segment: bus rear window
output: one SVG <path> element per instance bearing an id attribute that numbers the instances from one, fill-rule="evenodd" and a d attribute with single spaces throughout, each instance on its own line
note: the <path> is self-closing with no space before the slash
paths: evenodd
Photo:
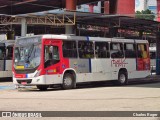
<path id="1" fill-rule="evenodd" d="M 147 58 L 148 57 L 147 50 L 147 45 L 145 44 L 137 44 L 138 59 L 139 58 Z"/>

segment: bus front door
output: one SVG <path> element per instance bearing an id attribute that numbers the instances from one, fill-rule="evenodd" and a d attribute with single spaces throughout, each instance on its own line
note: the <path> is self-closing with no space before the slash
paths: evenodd
<path id="1" fill-rule="evenodd" d="M 48 77 L 45 79 L 49 79 L 46 81 L 51 80 L 52 80 L 51 77 L 51 75 L 60 74 L 62 72 L 61 63 L 62 59 L 61 61 L 62 56 L 61 51 L 62 53 L 61 45 L 61 41 L 57 41 L 59 40 L 55 41 L 51 40 L 52 41 L 44 41 L 46 42 L 44 46 L 44 70 L 45 70 L 47 75 L 50 75 L 45 77 Z"/>

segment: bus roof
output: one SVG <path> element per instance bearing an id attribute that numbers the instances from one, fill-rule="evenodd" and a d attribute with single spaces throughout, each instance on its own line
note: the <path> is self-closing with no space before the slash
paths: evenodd
<path id="1" fill-rule="evenodd" d="M 16 40 L 0 40 L 0 44 L 4 44 L 5 46 L 14 45 L 15 41 Z"/>
<path id="2" fill-rule="evenodd" d="M 37 35 L 26 37 L 22 37 L 18 39 L 21 39 L 26 38 L 41 37 L 44 39 L 56 39 L 71 40 L 79 40 L 94 41 L 101 41 L 116 42 L 122 42 L 135 43 L 133 42 L 140 43 L 148 43 L 148 41 L 146 40 L 136 40 L 132 39 L 118 38 L 112 38 L 98 37 L 81 36 L 70 35 L 66 34 L 59 35 L 51 34 L 47 34 L 43 35 Z"/>
<path id="3" fill-rule="evenodd" d="M 148 43 L 148 41 L 146 40 L 131 39 L 119 38 L 110 38 L 100 37 L 96 37 L 82 36 L 68 35 L 62 34 L 64 35 L 43 35 L 42 38 L 54 39 L 52 38 L 56 39 L 71 40 L 79 40 L 94 41 L 101 41 L 116 42 L 122 42 L 135 43 L 133 42 L 140 43 Z"/>
<path id="4" fill-rule="evenodd" d="M 0 43 L 15 43 L 15 40 L 0 40 Z"/>

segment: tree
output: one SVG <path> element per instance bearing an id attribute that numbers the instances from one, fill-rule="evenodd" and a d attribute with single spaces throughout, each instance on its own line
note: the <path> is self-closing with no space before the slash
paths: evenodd
<path id="1" fill-rule="evenodd" d="M 136 11 L 136 16 L 135 17 L 137 18 L 150 20 L 154 20 L 155 16 L 153 12 L 150 11 L 152 10 L 146 9 L 148 10 Z"/>

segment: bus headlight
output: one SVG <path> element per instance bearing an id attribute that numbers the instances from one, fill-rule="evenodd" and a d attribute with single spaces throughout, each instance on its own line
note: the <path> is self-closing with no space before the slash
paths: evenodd
<path id="1" fill-rule="evenodd" d="M 34 77 L 36 77 L 40 76 L 41 70 L 38 70 Z"/>

